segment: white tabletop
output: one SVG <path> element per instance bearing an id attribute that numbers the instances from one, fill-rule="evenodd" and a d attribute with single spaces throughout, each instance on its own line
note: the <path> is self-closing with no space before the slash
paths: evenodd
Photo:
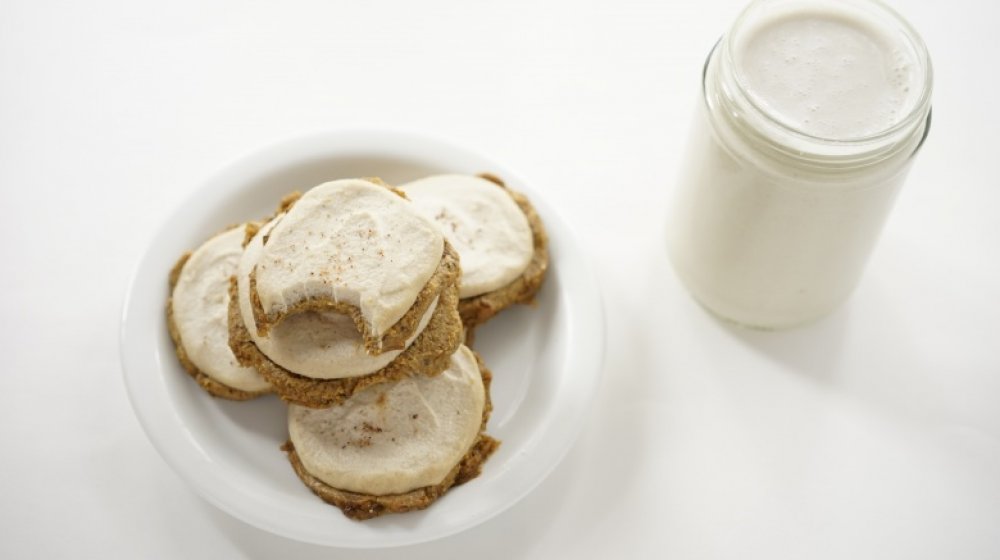
<path id="1" fill-rule="evenodd" d="M 812 327 L 772 334 L 738 330 L 710 318 L 681 288 L 665 255 L 663 223 L 696 97 L 703 58 L 742 4 L 740 0 L 704 2 L 164 2 L 104 2 L 11 2 L 0 3 L 0 205 L 3 209 L 0 290 L 4 295 L 0 421 L 2 558 L 200 558 L 590 558 L 996 558 L 1000 556 L 1000 185 L 995 170 L 998 143 L 997 4 L 989 0 L 894 2 L 924 35 L 935 62 L 934 125 L 859 289 L 848 304 Z M 390 551 L 333 551 L 263 533 L 220 512 L 189 490 L 154 451 L 134 417 L 122 385 L 117 333 L 121 303 L 132 268 L 160 222 L 210 172 L 241 153 L 298 133 L 357 125 L 417 129 L 452 138 L 508 164 L 531 182 L 572 226 L 598 269 L 607 311 L 607 355 L 602 389 L 581 438 L 555 472 L 521 503 L 479 527 L 444 540 Z"/>

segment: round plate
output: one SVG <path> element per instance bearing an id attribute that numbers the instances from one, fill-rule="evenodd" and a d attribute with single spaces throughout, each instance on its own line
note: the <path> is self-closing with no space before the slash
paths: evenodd
<path id="1" fill-rule="evenodd" d="M 479 155 L 441 141 L 407 133 L 376 131 L 343 131 L 315 135 L 283 142 L 235 161 L 213 176 L 174 212 L 153 239 L 136 270 L 125 301 L 121 326 L 121 353 L 126 387 L 136 414 L 152 443 L 170 466 L 205 498 L 229 514 L 262 529 L 305 542 L 343 547 L 387 547 L 429 541 L 476 526 L 519 501 L 551 472 L 575 440 L 599 383 L 604 343 L 603 311 L 596 279 L 569 231 L 541 195 L 506 168 Z M 377 176 L 394 185 L 437 173 L 477 173 L 486 171 L 499 175 L 514 189 L 525 193 L 535 205 L 550 235 L 550 270 L 535 306 L 514 306 L 477 330 L 475 345 L 494 374 L 492 398 L 495 406 L 487 431 L 504 442 L 477 479 L 452 490 L 426 510 L 356 522 L 311 494 L 296 476 L 279 446 L 287 439 L 285 405 L 273 395 L 244 403 L 214 399 L 200 389 L 179 364 L 166 329 L 165 311 L 168 272 L 180 255 L 228 225 L 268 216 L 283 195 L 338 178 Z"/>

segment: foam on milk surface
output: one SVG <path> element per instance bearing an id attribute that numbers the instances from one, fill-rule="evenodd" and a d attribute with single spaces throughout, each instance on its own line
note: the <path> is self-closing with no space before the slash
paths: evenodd
<path id="1" fill-rule="evenodd" d="M 770 19 L 749 30 L 734 52 L 743 81 L 755 102 L 783 123 L 809 135 L 828 139 L 845 140 L 873 135 L 892 127 L 914 107 L 919 93 L 913 53 L 907 46 L 878 31 L 859 16 L 848 13 L 818 11 L 810 13 L 787 14 Z"/>

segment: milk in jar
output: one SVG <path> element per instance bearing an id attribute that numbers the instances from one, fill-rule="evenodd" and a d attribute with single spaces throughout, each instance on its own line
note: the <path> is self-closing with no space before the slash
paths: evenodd
<path id="1" fill-rule="evenodd" d="M 901 17 L 883 4 L 870 0 L 758 0 L 751 3 L 709 55 L 703 74 L 703 100 L 693 126 L 668 225 L 668 242 L 675 269 L 693 296 L 713 313 L 742 325 L 761 328 L 784 328 L 807 322 L 828 313 L 847 297 L 854 288 L 929 127 L 932 75 L 929 57 L 919 36 Z"/>

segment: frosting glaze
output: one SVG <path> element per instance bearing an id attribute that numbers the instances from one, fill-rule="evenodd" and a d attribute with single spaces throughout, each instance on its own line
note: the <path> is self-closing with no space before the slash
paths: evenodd
<path id="1" fill-rule="evenodd" d="M 211 238 L 194 251 L 183 266 L 171 296 L 173 320 L 188 359 L 204 374 L 227 386 L 244 391 L 255 392 L 269 389 L 269 384 L 254 368 L 240 366 L 228 343 L 228 333 L 229 279 L 236 271 L 243 249 L 244 227 L 235 227 Z"/>
<path id="2" fill-rule="evenodd" d="M 476 358 L 467 347 L 461 346 L 452 356 L 450 365 L 442 374 L 432 377 L 416 376 L 398 382 L 374 386 L 357 393 L 342 404 L 324 409 L 314 409 L 293 405 L 289 407 L 288 423 L 290 439 L 307 472 L 334 488 L 373 495 L 400 494 L 417 488 L 438 484 L 462 458 L 475 441 L 482 427 L 485 391 Z"/>
<path id="3" fill-rule="evenodd" d="M 444 238 L 433 223 L 416 211 L 408 201 L 385 186 L 362 179 L 345 179 L 325 183 L 309 190 L 273 226 L 263 245 L 254 272 L 254 290 L 268 321 L 276 322 L 295 305 L 311 300 L 321 300 L 347 304 L 358 308 L 369 331 L 377 336 L 385 332 L 407 312 L 441 261 L 444 244 Z"/>

